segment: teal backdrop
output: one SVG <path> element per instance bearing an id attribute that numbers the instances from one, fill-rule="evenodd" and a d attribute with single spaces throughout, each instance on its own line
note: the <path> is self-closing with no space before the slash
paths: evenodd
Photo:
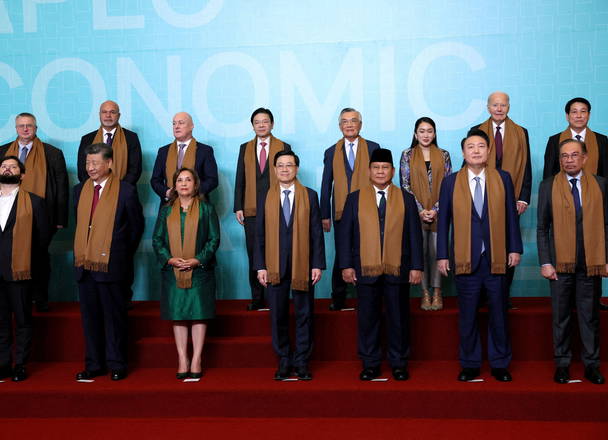
<path id="1" fill-rule="evenodd" d="M 337 120 L 340 109 L 349 105 L 363 112 L 363 135 L 392 150 L 396 164 L 403 149 L 409 146 L 415 119 L 428 115 L 437 122 L 439 146 L 449 150 L 457 169 L 461 161 L 459 142 L 469 127 L 488 118 L 484 100 L 491 91 L 503 90 L 511 96 L 510 118 L 529 130 L 534 174 L 534 194 L 530 208 L 520 220 L 526 249 L 513 286 L 513 296 L 548 296 L 548 283 L 540 278 L 536 252 L 536 198 L 547 137 L 566 128 L 564 103 L 574 96 L 585 96 L 592 102 L 590 128 L 608 133 L 608 2 L 601 0 L 514 0 L 509 2 L 388 0 L 336 2 L 324 0 L 305 1 L 171 0 L 0 0 L 0 140 L 4 143 L 15 138 L 14 116 L 23 110 L 37 115 L 40 138 L 64 150 L 72 185 L 76 183 L 76 153 L 81 135 L 98 128 L 98 105 L 108 98 L 120 103 L 122 125 L 138 133 L 143 147 L 144 171 L 138 186 L 146 217 L 146 229 L 136 260 L 135 300 L 159 298 L 159 277 L 150 239 L 159 203 L 148 182 L 158 148 L 172 141 L 171 118 L 177 111 L 189 111 L 195 120 L 194 137 L 213 146 L 219 169 L 219 187 L 211 196 L 221 219 L 222 235 L 217 270 L 219 298 L 248 298 L 244 233 L 232 214 L 234 176 L 239 144 L 253 137 L 249 119 L 252 109 L 269 106 L 275 114 L 274 134 L 292 145 L 301 158 L 300 179 L 305 185 L 320 190 L 323 151 L 340 137 Z M 59 232 L 52 243 L 53 265 L 51 300 L 76 300 L 72 269 L 73 214 L 69 229 Z M 318 298 L 329 296 L 329 276 L 327 272 L 316 292 Z M 333 263 L 333 234 L 326 234 L 327 264 Z"/>

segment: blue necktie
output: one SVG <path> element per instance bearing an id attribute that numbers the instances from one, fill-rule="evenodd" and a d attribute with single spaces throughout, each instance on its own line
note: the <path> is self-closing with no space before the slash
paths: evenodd
<path id="1" fill-rule="evenodd" d="M 112 146 L 113 139 L 112 135 L 113 134 L 108 132 L 107 134 L 106 132 L 107 140 L 106 138 L 106 143 L 108 146 Z"/>
<path id="2" fill-rule="evenodd" d="M 348 159 L 349 165 L 351 170 L 354 170 L 355 159 L 354 148 L 353 150 L 354 145 L 355 144 L 351 142 L 349 145 L 350 149 L 348 155 Z"/>
<path id="3" fill-rule="evenodd" d="M 480 177 L 473 177 L 476 182 L 474 192 L 474 196 L 473 200 L 476 211 L 481 219 L 483 210 L 483 203 L 484 203 L 481 186 L 480 181 Z M 482 240 L 481 249 L 481 253 L 485 252 L 485 246 Z"/>
<path id="4" fill-rule="evenodd" d="M 575 210 L 577 215 L 579 214 L 581 207 L 581 202 L 579 192 L 577 186 L 577 178 L 573 178 L 569 180 L 572 186 L 572 189 L 571 189 L 574 202 Z"/>
<path id="5" fill-rule="evenodd" d="M 28 150 L 28 148 L 26 147 L 22 147 L 20 154 L 19 159 L 21 163 L 25 164 L 27 156 Z"/>
<path id="6" fill-rule="evenodd" d="M 283 191 L 284 195 L 284 199 L 282 207 L 284 218 L 287 225 L 289 225 L 291 213 L 291 210 L 289 198 L 290 190 L 285 190 Z"/>

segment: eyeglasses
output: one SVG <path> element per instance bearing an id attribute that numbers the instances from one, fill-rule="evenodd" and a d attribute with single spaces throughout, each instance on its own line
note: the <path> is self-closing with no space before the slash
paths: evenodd
<path id="1" fill-rule="evenodd" d="M 350 119 L 341 119 L 340 122 L 341 125 L 346 125 L 344 124 L 351 123 L 356 124 L 360 122 L 361 121 L 357 118 L 352 118 Z"/>
<path id="2" fill-rule="evenodd" d="M 32 129 L 36 126 L 33 124 L 20 124 L 15 126 L 17 127 L 15 128 L 20 129 Z"/>
<path id="3" fill-rule="evenodd" d="M 582 154 L 578 152 L 575 152 L 570 154 L 564 153 L 560 154 L 560 159 L 562 160 L 566 160 L 570 159 L 575 160 L 582 156 Z"/>

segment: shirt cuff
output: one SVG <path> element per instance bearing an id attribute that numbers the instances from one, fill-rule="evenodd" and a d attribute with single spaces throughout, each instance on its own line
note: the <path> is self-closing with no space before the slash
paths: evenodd
<path id="1" fill-rule="evenodd" d="M 524 203 L 527 207 L 529 204 L 529 203 L 522 200 L 518 200 L 517 203 Z"/>

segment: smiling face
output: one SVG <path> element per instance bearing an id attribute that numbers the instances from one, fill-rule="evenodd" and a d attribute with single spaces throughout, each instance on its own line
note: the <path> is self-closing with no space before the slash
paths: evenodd
<path id="1" fill-rule="evenodd" d="M 389 162 L 371 162 L 369 168 L 370 182 L 375 186 L 382 189 L 389 185 L 393 178 L 395 171 L 393 165 Z"/>
<path id="2" fill-rule="evenodd" d="M 298 170 L 298 166 L 296 164 L 294 156 L 288 155 L 285 155 L 278 157 L 275 166 L 275 171 L 277 179 L 281 185 L 285 186 L 289 186 L 295 181 Z"/>
<path id="3" fill-rule="evenodd" d="M 101 104 L 99 112 L 100 121 L 102 126 L 105 130 L 110 131 L 114 129 L 117 125 L 120 117 L 120 113 L 118 105 L 112 101 L 107 101 Z"/>
<path id="4" fill-rule="evenodd" d="M 16 129 L 18 137 L 20 143 L 27 144 L 33 140 L 36 136 L 37 128 L 35 119 L 29 116 L 21 116 L 16 118 Z"/>
<path id="5" fill-rule="evenodd" d="M 415 132 L 415 136 L 419 144 L 423 147 L 427 147 L 433 143 L 435 139 L 435 131 L 432 125 L 426 122 L 421 122 L 418 126 Z"/>
<path id="6" fill-rule="evenodd" d="M 186 141 L 192 138 L 193 122 L 191 117 L 188 113 L 180 112 L 175 115 L 173 119 L 173 132 L 174 136 L 177 141 Z"/>
<path id="7" fill-rule="evenodd" d="M 253 119 L 253 123 L 252 123 L 254 131 L 257 137 L 261 138 L 265 138 L 269 136 L 273 127 L 273 123 L 270 117 L 267 113 L 257 113 Z"/>
<path id="8" fill-rule="evenodd" d="M 488 111 L 490 114 L 491 118 L 495 123 L 500 125 L 506 118 L 510 109 L 509 98 L 505 93 L 500 92 L 496 92 L 489 96 L 487 106 Z"/>
<path id="9" fill-rule="evenodd" d="M 489 152 L 488 146 L 486 140 L 479 136 L 471 136 L 464 141 L 463 152 L 464 159 L 467 165 L 476 168 L 487 164 Z"/>
<path id="10" fill-rule="evenodd" d="M 90 178 L 95 182 L 101 182 L 107 178 L 111 171 L 112 159 L 104 159 L 102 153 L 95 154 L 89 154 L 86 156 L 86 160 L 85 164 L 86 170 Z"/>
<path id="11" fill-rule="evenodd" d="M 360 135 L 359 134 L 362 127 L 362 123 L 361 118 L 358 112 L 353 111 L 351 112 L 346 112 L 341 115 L 339 123 L 339 127 L 344 137 L 350 140 L 353 140 Z"/>

